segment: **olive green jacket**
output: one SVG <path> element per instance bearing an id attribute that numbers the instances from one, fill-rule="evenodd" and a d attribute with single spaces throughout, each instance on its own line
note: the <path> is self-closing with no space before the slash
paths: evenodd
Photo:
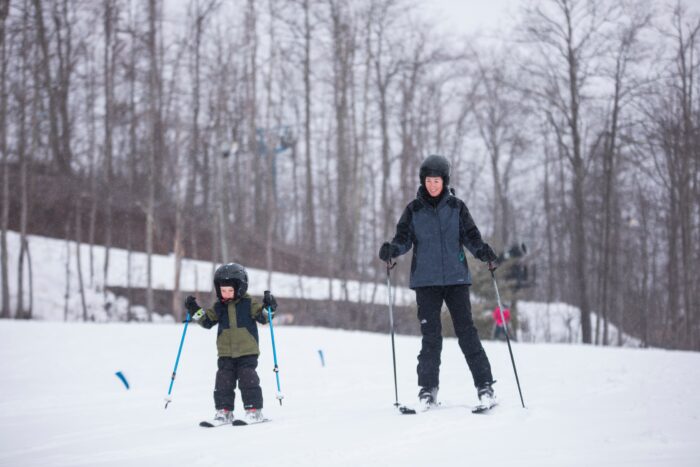
<path id="1" fill-rule="evenodd" d="M 259 355 L 257 322 L 264 324 L 268 322 L 261 304 L 251 298 L 250 294 L 246 294 L 242 297 L 226 304 L 218 300 L 209 308 L 198 322 L 202 327 L 209 329 L 218 323 L 217 344 L 218 356 L 236 358 L 248 355 Z"/>

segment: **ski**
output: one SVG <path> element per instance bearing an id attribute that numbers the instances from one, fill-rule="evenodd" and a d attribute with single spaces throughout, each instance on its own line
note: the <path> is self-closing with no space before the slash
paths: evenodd
<path id="1" fill-rule="evenodd" d="M 271 421 L 271 419 L 265 418 L 263 419 L 255 422 L 249 423 L 241 419 L 234 419 L 232 423 L 233 426 L 243 426 L 252 425 L 269 422 Z"/>
<path id="2" fill-rule="evenodd" d="M 406 406 L 397 406 L 399 410 L 399 412 L 403 415 L 408 415 L 415 414 L 417 413 L 415 409 L 410 408 Z"/>
<path id="3" fill-rule="evenodd" d="M 203 421 L 199 423 L 199 427 L 212 428 L 227 425 L 229 424 L 229 422 L 214 420 L 210 421 Z"/>
<path id="4" fill-rule="evenodd" d="M 487 412 L 497 405 L 497 401 L 494 401 L 490 404 L 480 404 L 472 408 L 472 413 L 477 414 L 483 413 Z"/>

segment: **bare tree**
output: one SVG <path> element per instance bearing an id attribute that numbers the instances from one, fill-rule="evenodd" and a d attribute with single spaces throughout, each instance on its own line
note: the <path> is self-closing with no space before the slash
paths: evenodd
<path id="1" fill-rule="evenodd" d="M 355 234 L 357 226 L 351 224 L 351 208 L 350 199 L 351 181 L 355 179 L 352 162 L 350 119 L 350 87 L 353 73 L 352 66 L 355 49 L 354 40 L 354 25 L 351 20 L 349 6 L 334 0 L 328 0 L 333 53 L 333 109 L 335 121 L 335 129 L 336 187 L 337 207 L 336 226 L 337 244 L 341 251 L 338 260 L 338 270 L 347 271 L 353 270 L 352 257 L 352 246 L 355 240 Z"/>
<path id="2" fill-rule="evenodd" d="M 587 87 L 598 63 L 596 59 L 604 52 L 607 45 L 605 30 L 618 13 L 618 6 L 598 0 L 550 0 L 529 10 L 525 19 L 528 37 L 536 46 L 540 55 L 541 64 L 530 68 L 532 74 L 542 79 L 546 87 L 544 92 L 535 91 L 551 110 L 550 121 L 571 171 L 572 214 L 571 234 L 573 278 L 576 282 L 576 300 L 581 312 L 581 323 L 582 339 L 584 343 L 592 343 L 589 292 L 589 281 L 587 271 L 588 260 L 586 200 L 585 181 L 588 160 L 600 141 L 585 141 L 585 136 Z"/>
<path id="3" fill-rule="evenodd" d="M 310 18 L 310 0 L 303 0 L 304 24 L 304 41 L 303 70 L 304 92 L 304 123 L 306 188 L 305 209 L 305 232 L 308 239 L 308 246 L 311 251 L 315 251 L 317 245 L 316 234 L 316 218 L 314 198 L 314 186 L 312 154 L 311 129 L 312 110 L 311 59 L 312 52 L 311 47 L 314 30 Z"/>
<path id="4" fill-rule="evenodd" d="M 82 317 L 83 321 L 88 321 L 89 318 L 88 313 L 88 309 L 85 296 L 85 289 L 82 268 L 82 257 L 81 253 L 82 249 L 82 194 L 78 194 L 76 197 L 75 216 L 75 231 L 76 253 L 76 260 L 78 284 L 78 290 L 80 295 L 82 310 Z"/>
<path id="5" fill-rule="evenodd" d="M 527 110 L 523 104 L 524 100 L 509 76 L 507 65 L 508 58 L 495 59 L 490 58 L 492 65 L 486 65 L 479 61 L 480 94 L 474 109 L 474 113 L 480 135 L 489 155 L 494 187 L 495 239 L 495 246 L 502 248 L 506 247 L 510 241 L 510 236 L 514 230 L 514 221 L 511 209 L 512 203 L 510 192 L 510 184 L 514 174 L 513 170 L 516 162 L 523 154 L 526 148 L 526 140 L 522 130 L 527 127 Z"/>
<path id="6" fill-rule="evenodd" d="M 20 249 L 18 262 L 17 291 L 17 318 L 31 318 L 31 310 L 25 310 L 24 301 L 24 270 L 25 258 L 28 259 L 29 249 L 27 235 L 27 227 L 29 207 L 28 182 L 28 164 L 27 143 L 29 139 L 27 128 L 27 111 L 29 107 L 29 90 L 31 86 L 29 76 L 31 49 L 29 37 L 29 21 L 27 9 L 23 16 L 23 30 L 20 49 L 20 57 L 19 69 L 20 83 L 15 94 L 19 112 L 18 119 L 18 134 L 17 151 L 20 164 L 20 178 L 19 183 L 20 193 Z M 35 104 L 39 96 L 34 96 L 32 108 L 36 109 Z M 32 144 L 32 150 L 36 145 Z"/>
<path id="7" fill-rule="evenodd" d="M 157 41 L 158 33 L 159 11 L 160 7 L 158 0 L 148 0 L 148 23 L 147 46 L 149 61 L 148 85 L 149 121 L 151 126 L 150 139 L 150 149 L 148 157 L 148 192 L 146 206 L 146 238 L 147 274 L 146 303 L 149 321 L 153 321 L 152 314 L 155 306 L 152 285 L 152 261 L 155 224 L 156 196 L 156 188 L 158 171 L 157 166 L 164 148 L 163 142 L 162 105 L 162 89 L 159 62 L 159 51 Z"/>
<path id="8" fill-rule="evenodd" d="M 697 46 L 700 39 L 700 18 L 690 16 L 678 5 L 674 8 L 672 25 L 665 32 L 673 44 L 672 66 L 662 76 L 661 85 L 644 102 L 648 125 L 645 130 L 651 157 L 654 162 L 650 175 L 663 187 L 663 202 L 666 215 L 664 221 L 666 258 L 665 271 L 665 280 L 667 299 L 665 308 L 667 315 L 663 326 L 665 333 L 662 339 L 665 345 L 697 349 L 699 332 L 694 323 L 699 301 L 697 291 L 694 286 L 697 282 L 698 268 L 693 258 L 697 256 L 698 219 L 697 212 L 698 198 L 696 192 L 698 147 L 697 142 L 698 111 L 697 90 L 698 50 Z"/>
<path id="9" fill-rule="evenodd" d="M 600 321 L 603 320 L 602 344 L 607 346 L 609 337 L 608 320 L 609 310 L 617 305 L 617 309 L 623 309 L 620 302 L 616 303 L 609 293 L 610 288 L 620 290 L 615 271 L 619 270 L 616 252 L 619 248 L 619 233 L 620 217 L 618 196 L 615 192 L 620 171 L 618 160 L 621 119 L 621 115 L 631 90 L 628 75 L 629 62 L 633 60 L 634 46 L 642 29 L 648 25 L 650 18 L 647 13 L 637 17 L 633 17 L 628 24 L 621 24 L 616 40 L 617 46 L 613 56 L 614 64 L 610 74 L 613 87 L 609 120 L 603 139 L 602 150 L 602 175 L 603 182 L 602 199 L 603 209 L 602 229 L 601 264 L 598 287 L 600 298 L 598 305 L 599 313 L 595 333 L 595 342 L 598 343 Z M 616 317 L 618 329 L 618 345 L 622 345 L 622 333 L 625 321 L 621 315 Z"/>
<path id="10" fill-rule="evenodd" d="M 72 40 L 71 21 L 69 17 L 69 0 L 56 0 L 51 4 L 52 10 L 51 15 L 54 20 L 54 35 L 56 43 L 55 55 L 57 59 L 56 76 L 53 75 L 49 40 L 44 21 L 44 15 L 41 0 L 34 0 L 35 14 L 38 44 L 42 53 L 42 66 L 45 90 L 49 100 L 49 143 L 55 160 L 60 171 L 65 174 L 70 174 L 72 157 L 71 142 L 70 120 L 68 104 L 70 93 L 70 84 L 74 63 Z"/>
<path id="11" fill-rule="evenodd" d="M 2 296 L 2 303 L 0 309 L 0 318 L 10 318 L 8 259 L 7 232 L 9 222 L 10 188 L 10 181 L 8 164 L 7 145 L 7 93 L 6 89 L 7 73 L 7 61 L 6 33 L 5 24 L 9 14 L 10 0 L 0 0 L 0 150 L 2 154 L 3 177 L 2 198 L 2 213 L 0 219 L 0 272 L 2 284 L 1 288 Z"/>
<path id="12" fill-rule="evenodd" d="M 117 20 L 119 12 L 115 0 L 104 0 L 103 6 L 104 44 L 104 61 L 103 65 L 104 83 L 104 170 L 105 176 L 103 205 L 105 210 L 104 227 L 105 234 L 104 243 L 105 252 L 103 274 L 104 293 L 107 294 L 107 289 L 110 260 L 110 249 L 112 245 L 112 211 L 113 202 L 112 187 L 114 182 L 113 165 L 113 112 L 115 98 L 114 93 L 116 67 L 119 45 L 118 36 L 114 33 L 118 26 Z"/>

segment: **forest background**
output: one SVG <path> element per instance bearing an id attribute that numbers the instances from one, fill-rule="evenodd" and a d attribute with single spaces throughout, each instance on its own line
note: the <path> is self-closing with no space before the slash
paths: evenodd
<path id="1" fill-rule="evenodd" d="M 88 285 L 96 276 L 108 284 L 111 249 L 174 255 L 174 290 L 155 291 L 150 265 L 146 285 L 117 291 L 152 314 L 182 316 L 180 272 L 183 257 L 218 262 L 239 261 L 250 268 L 380 283 L 386 279 L 384 265 L 376 258 L 380 242 L 390 238 L 403 208 L 416 195 L 418 165 L 428 154 L 443 154 L 452 161 L 451 183 L 468 205 L 485 238 L 504 256 L 517 252 L 499 271 L 507 301 L 565 302 L 579 308 L 582 342 L 606 345 L 621 344 L 609 331 L 613 325 L 648 346 L 700 350 L 700 94 L 698 88 L 700 13 L 686 2 L 551 0 L 517 3 L 507 18 L 488 31 L 466 36 L 425 14 L 424 4 L 399 0 L 231 0 L 102 0 L 0 0 L 0 227 L 1 317 L 30 318 L 37 316 L 41 298 L 32 287 L 33 271 L 43 266 L 26 241 L 30 233 L 105 247 L 105 261 L 80 273 Z M 325 313 L 346 317 L 370 307 L 340 297 L 323 303 L 297 302 L 292 309 L 323 307 Z M 488 274 L 472 262 L 477 296 L 491 294 Z M 10 264 L 7 236 L 10 231 L 20 233 L 18 262 Z M 406 284 L 410 262 L 406 256 L 392 275 L 396 284 Z"/>

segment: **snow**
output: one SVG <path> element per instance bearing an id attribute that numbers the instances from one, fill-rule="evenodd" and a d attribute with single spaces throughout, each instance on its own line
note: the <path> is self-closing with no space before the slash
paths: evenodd
<path id="1" fill-rule="evenodd" d="M 443 406 L 433 412 L 401 416 L 395 408 L 390 339 L 389 335 L 285 326 L 274 327 L 284 405 L 277 404 L 269 330 L 260 325 L 261 358 L 258 369 L 266 402 L 264 413 L 274 422 L 255 426 L 203 429 L 197 423 L 213 415 L 212 391 L 216 366 L 216 331 L 189 326 L 172 394 L 173 400 L 166 411 L 163 405 L 182 332 L 183 324 L 93 323 L 1 320 L 0 325 L 0 466 L 231 466 L 419 466 L 508 465 L 531 466 L 697 466 L 700 455 L 700 372 L 700 353 L 594 347 L 574 345 L 512 343 L 527 410 L 521 407 L 506 344 L 498 342 L 483 342 L 494 371 L 500 405 L 486 415 L 472 415 L 468 409 L 477 402 L 467 367 L 454 339 L 446 339 L 443 352 L 440 395 Z M 421 342 L 418 337 L 396 336 L 399 402 L 411 405 L 416 403 L 415 359 Z M 132 387 L 128 391 L 114 373 L 122 371 Z M 326 366 L 322 367 L 317 350 L 324 352 Z"/>
<path id="2" fill-rule="evenodd" d="M 32 235 L 28 235 L 27 239 L 32 257 L 35 263 L 33 269 L 33 285 L 35 300 L 41 300 L 41 305 L 33 307 L 35 316 L 43 320 L 64 320 L 64 309 L 68 307 L 67 320 L 82 320 L 82 307 L 79 289 L 76 242 Z M 261 297 L 270 280 L 270 290 L 279 298 L 326 300 L 332 297 L 354 302 L 386 304 L 388 295 L 384 284 L 355 281 L 346 281 L 286 273 L 272 272 L 271 276 L 264 270 L 246 267 L 249 277 L 249 293 Z M 93 246 L 93 263 L 94 277 L 90 280 L 90 245 L 81 244 L 81 266 L 86 292 L 88 314 L 94 321 L 105 321 L 126 315 L 127 300 L 111 293 L 103 294 L 105 282 L 103 276 L 105 248 L 98 245 Z M 184 258 L 182 265 L 181 291 L 197 291 L 209 293 L 212 289 L 212 276 L 217 264 Z M 175 259 L 173 255 L 152 255 L 153 289 L 172 290 L 174 286 Z M 110 267 L 106 282 L 107 287 L 127 287 L 127 250 L 112 248 L 110 252 Z M 11 289 L 11 308 L 15 309 L 17 297 L 16 288 L 17 263 L 19 254 L 20 237 L 17 232 L 9 231 L 7 235 L 9 256 L 8 261 Z M 140 252 L 132 252 L 131 287 L 146 287 L 147 254 Z M 415 300 L 413 292 L 409 288 L 392 286 L 396 305 L 411 305 Z M 24 282 L 24 304 L 29 302 L 27 278 Z M 104 311 L 106 302 L 110 304 L 112 316 L 108 316 Z M 69 257 L 68 270 L 66 274 L 66 257 Z M 140 310 L 140 315 L 145 317 L 145 310 Z M 66 304 L 66 289 L 68 296 Z"/>
<path id="3" fill-rule="evenodd" d="M 580 308 L 564 303 L 547 303 L 527 301 L 519 301 L 517 305 L 519 324 L 519 338 L 525 342 L 582 343 L 580 320 Z M 639 347 L 642 342 L 638 339 L 623 333 L 622 342 L 624 346 Z M 608 323 L 608 334 L 610 343 L 616 343 L 618 338 L 618 329 L 614 324 Z M 592 329 L 595 333 L 597 314 L 593 311 L 590 317 Z M 601 341 L 603 331 L 601 322 L 600 337 Z"/>

